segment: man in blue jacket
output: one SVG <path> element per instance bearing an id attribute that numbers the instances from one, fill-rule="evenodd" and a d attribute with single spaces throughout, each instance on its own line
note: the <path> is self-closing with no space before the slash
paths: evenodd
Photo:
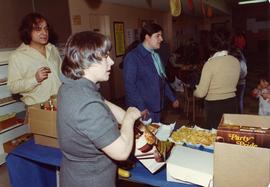
<path id="1" fill-rule="evenodd" d="M 169 86 L 166 80 L 166 76 L 164 66 L 158 54 L 153 50 L 159 49 L 160 45 L 163 40 L 162 33 L 162 29 L 160 25 L 153 23 L 143 26 L 140 37 L 142 42 L 134 49 L 127 54 L 124 60 L 124 78 L 126 97 L 126 106 L 132 106 L 136 107 L 145 115 L 152 119 L 152 122 L 160 122 L 160 113 L 164 105 L 164 100 L 165 96 L 172 102 L 172 106 L 175 108 L 179 107 L 179 102 L 176 98 Z"/>

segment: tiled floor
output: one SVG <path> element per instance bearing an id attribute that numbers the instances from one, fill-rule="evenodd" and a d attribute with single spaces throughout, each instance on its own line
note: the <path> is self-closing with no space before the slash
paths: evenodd
<path id="1" fill-rule="evenodd" d="M 186 115 L 181 107 L 181 109 L 173 109 L 169 104 L 164 111 L 163 114 L 162 122 L 167 123 L 177 122 L 178 127 L 179 126 L 184 125 L 197 125 L 203 127 L 204 127 L 204 122 L 203 113 L 201 112 L 197 113 L 196 116 L 195 122 L 193 122 L 191 113 L 190 112 L 189 117 L 187 120 Z M 264 67 L 268 63 L 266 58 L 266 63 L 265 61 L 260 64 L 260 68 L 256 68 L 259 66 L 254 67 L 250 67 L 248 76 L 247 81 L 247 86 L 245 98 L 245 106 L 244 113 L 247 114 L 257 114 L 258 108 L 258 101 L 250 96 L 250 92 L 256 85 L 258 74 L 260 74 L 265 70 L 261 67 Z M 0 166 L 0 186 L 3 187 L 10 187 L 9 181 L 8 174 L 5 164 L 4 164 Z M 140 184 L 134 183 L 129 183 L 126 181 L 119 181 L 118 186 L 121 187 L 129 186 L 132 187 L 147 187 L 147 185 Z M 123 104 L 123 100 L 120 100 L 116 102 L 121 105 Z M 180 95 L 178 93 L 178 97 L 181 99 Z M 252 56 L 250 59 L 252 60 Z"/>

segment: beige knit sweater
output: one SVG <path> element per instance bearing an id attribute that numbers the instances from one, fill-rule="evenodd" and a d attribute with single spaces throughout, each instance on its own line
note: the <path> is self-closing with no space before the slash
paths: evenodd
<path id="1" fill-rule="evenodd" d="M 194 96 L 201 98 L 205 97 L 205 100 L 211 101 L 216 100 L 221 100 L 234 97 L 235 95 L 236 87 L 239 79 L 240 73 L 240 64 L 238 60 L 234 57 L 230 55 L 219 56 L 213 57 L 208 60 L 203 67 L 199 85 L 196 86 L 196 90 L 194 92 Z"/>

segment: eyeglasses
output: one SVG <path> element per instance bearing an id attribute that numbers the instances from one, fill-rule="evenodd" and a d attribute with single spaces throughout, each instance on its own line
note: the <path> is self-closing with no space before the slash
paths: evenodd
<path id="1" fill-rule="evenodd" d="M 33 26 L 33 30 L 39 32 L 43 30 L 47 32 L 49 31 L 49 27 L 47 26 L 43 27 L 37 26 Z"/>

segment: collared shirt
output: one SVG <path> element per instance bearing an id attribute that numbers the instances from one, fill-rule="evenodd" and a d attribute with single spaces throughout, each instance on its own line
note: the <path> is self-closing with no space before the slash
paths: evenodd
<path id="1" fill-rule="evenodd" d="M 162 111 L 164 95 L 171 101 L 175 101 L 176 99 L 166 80 L 161 78 L 158 74 L 156 69 L 150 52 L 144 48 L 142 44 L 139 44 L 138 46 L 127 54 L 124 60 L 124 79 L 126 98 L 126 106 L 133 106 L 137 107 L 140 111 L 147 109 L 151 112 L 157 112 Z"/>
<path id="2" fill-rule="evenodd" d="M 156 69 L 158 73 L 161 78 L 166 78 L 166 75 L 164 66 L 162 62 L 161 61 L 160 57 L 158 53 L 153 50 L 155 49 L 150 49 L 146 47 L 146 44 L 145 46 L 143 42 L 143 47 L 148 51 L 151 53 L 152 59 L 154 63 Z"/>
<path id="3" fill-rule="evenodd" d="M 61 167 L 62 176 L 69 175 L 73 177 L 64 179 L 64 183 L 70 186 L 85 186 L 85 183 L 88 182 L 87 186 L 101 185 L 95 183 L 100 181 L 94 177 L 103 176 L 103 182 L 113 184 L 115 179 L 110 177 L 106 176 L 107 171 L 115 165 L 113 162 L 101 149 L 109 145 L 116 140 L 120 136 L 120 132 L 118 129 L 118 124 L 114 116 L 109 108 L 105 103 L 96 86 L 93 82 L 85 78 L 81 78 L 77 80 L 73 80 L 62 76 L 60 80 L 64 81 L 59 90 L 58 99 L 57 124 L 57 129 L 60 148 L 64 155 Z M 111 172 L 109 176 L 113 175 Z"/>
<path id="4" fill-rule="evenodd" d="M 12 93 L 16 94 L 18 93 L 22 95 L 21 100 L 27 105 L 31 105 L 44 102 L 48 100 L 51 95 L 56 95 L 58 91 L 59 87 L 61 83 L 59 77 L 59 70 L 61 59 L 58 51 L 55 46 L 49 43 L 45 46 L 46 50 L 46 57 L 44 56 L 35 49 L 30 47 L 29 45 L 21 44 L 11 55 L 9 60 L 8 71 L 8 81 L 7 85 Z M 51 72 L 45 80 L 40 83 L 37 82 L 35 75 L 38 69 L 45 66 L 50 68 Z"/>

